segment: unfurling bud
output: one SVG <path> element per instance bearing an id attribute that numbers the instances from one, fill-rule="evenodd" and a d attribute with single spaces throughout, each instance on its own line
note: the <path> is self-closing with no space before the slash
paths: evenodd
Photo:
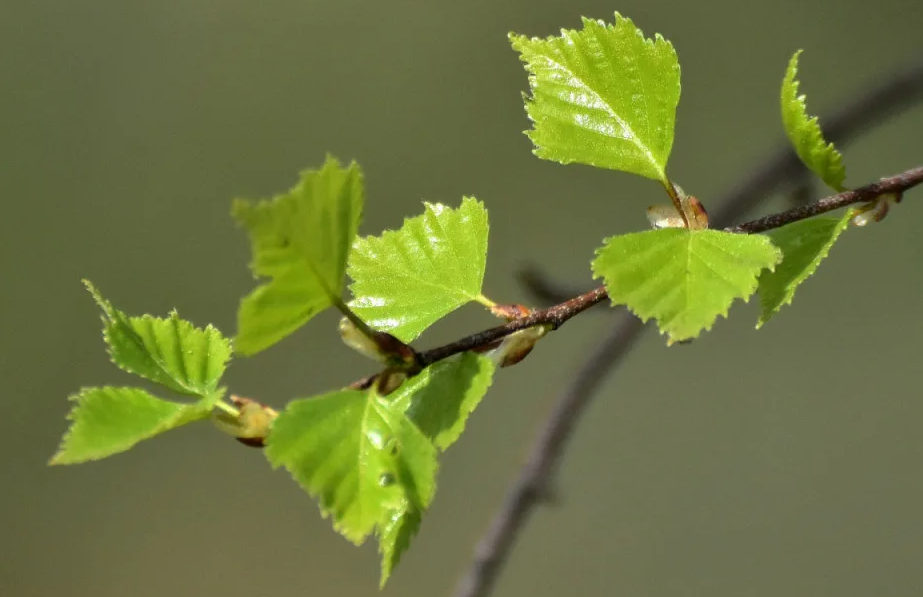
<path id="1" fill-rule="evenodd" d="M 535 345 L 550 329 L 548 325 L 538 325 L 515 332 L 502 340 L 498 347 L 486 353 L 499 367 L 506 367 L 519 363 L 532 351 Z"/>
<path id="2" fill-rule="evenodd" d="M 704 206 L 695 196 L 687 196 L 687 217 L 690 218 L 690 223 L 689 228 L 693 230 L 703 230 L 708 228 L 709 224 L 708 216 Z"/>
<path id="3" fill-rule="evenodd" d="M 674 199 L 674 204 L 650 206 L 647 210 L 647 217 L 653 229 L 674 228 L 682 228 L 687 227 L 691 230 L 702 230 L 707 229 L 709 224 L 707 212 L 702 204 L 696 197 L 686 194 L 679 185 L 670 183 L 675 194 Z"/>
<path id="4" fill-rule="evenodd" d="M 218 428 L 233 436 L 243 444 L 253 447 L 263 447 L 268 436 L 273 422 L 278 415 L 277 411 L 254 400 L 232 395 L 230 398 L 232 403 L 238 408 L 238 415 L 235 417 L 226 412 L 216 411 L 213 416 L 213 420 Z"/>
<path id="5" fill-rule="evenodd" d="M 417 366 L 417 355 L 411 347 L 392 335 L 385 332 L 371 330 L 372 336 L 368 336 L 360 330 L 347 318 L 343 317 L 340 321 L 339 326 L 340 335 L 344 343 L 358 352 L 371 359 L 387 365 L 399 366 L 412 369 Z"/>
<path id="6" fill-rule="evenodd" d="M 686 225 L 684 220 L 672 204 L 661 204 L 648 207 L 646 213 L 649 222 L 653 229 L 676 228 L 684 228 Z"/>
<path id="7" fill-rule="evenodd" d="M 408 375 L 407 370 L 389 368 L 381 372 L 376 379 L 374 388 L 376 393 L 381 396 L 386 396 L 394 391 L 401 386 L 403 382 L 407 379 Z"/>
<path id="8" fill-rule="evenodd" d="M 871 202 L 856 210 L 855 214 L 850 221 L 853 226 L 861 227 L 866 225 L 871 222 L 880 222 L 886 217 L 892 204 L 900 203 L 903 195 L 899 193 L 893 194 L 882 194 Z"/>

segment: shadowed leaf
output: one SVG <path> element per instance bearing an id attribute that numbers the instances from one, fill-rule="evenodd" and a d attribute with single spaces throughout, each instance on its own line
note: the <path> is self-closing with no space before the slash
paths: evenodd
<path id="1" fill-rule="evenodd" d="M 786 71 L 781 92 L 781 106 L 784 129 L 802 162 L 829 186 L 838 192 L 843 191 L 846 172 L 842 162 L 842 156 L 832 143 L 827 143 L 824 138 L 817 117 L 810 117 L 807 113 L 805 95 L 798 95 L 799 82 L 796 78 L 801 49 L 792 56 Z"/>
<path id="2" fill-rule="evenodd" d="M 335 304 L 344 289 L 347 258 L 358 228 L 363 204 L 363 182 L 359 167 L 354 163 L 344 169 L 333 157 L 329 157 L 321 169 L 305 171 L 299 183 L 287 193 L 254 203 L 239 199 L 235 200 L 232 211 L 234 217 L 249 233 L 253 255 L 251 269 L 256 276 L 271 278 L 268 282 L 258 287 L 242 300 L 238 315 L 238 334 L 234 346 L 240 354 L 250 355 L 269 347 L 298 329 L 318 313 Z"/>
<path id="3" fill-rule="evenodd" d="M 671 343 L 697 337 L 704 330 L 709 330 L 719 315 L 725 316 L 734 299 L 749 299 L 757 287 L 757 280 L 761 270 L 773 268 L 781 259 L 781 253 L 766 236 L 736 234 L 710 230 L 691 231 L 684 229 L 667 228 L 608 238 L 598 252 L 592 266 L 595 277 L 603 279 L 613 305 L 625 305 L 643 321 L 655 318 L 662 334 L 667 334 Z"/>

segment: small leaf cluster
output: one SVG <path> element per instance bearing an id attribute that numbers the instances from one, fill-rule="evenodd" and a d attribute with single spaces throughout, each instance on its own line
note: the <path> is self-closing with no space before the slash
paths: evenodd
<path id="1" fill-rule="evenodd" d="M 58 451 L 51 459 L 51 464 L 71 464 L 100 459 L 129 449 L 141 441 L 209 416 L 224 393 L 218 384 L 231 356 L 231 342 L 212 326 L 200 329 L 181 319 L 175 311 L 165 318 L 155 318 L 150 316 L 130 317 L 113 307 L 90 282 L 84 282 L 103 313 L 104 339 L 112 362 L 121 369 L 156 383 L 165 389 L 196 400 L 183 402 L 164 400 L 140 388 L 130 387 L 92 387 L 83 389 L 70 398 L 76 403 L 68 416 L 72 423 Z"/>
<path id="2" fill-rule="evenodd" d="M 104 339 L 112 361 L 120 368 L 188 399 L 166 400 L 137 387 L 91 387 L 74 394 L 69 428 L 51 464 L 69 464 L 104 458 L 171 429 L 208 418 L 246 444 L 261 446 L 271 467 L 284 469 L 317 503 L 339 533 L 358 545 L 374 535 L 378 539 L 384 584 L 407 549 L 435 495 L 439 454 L 456 442 L 490 386 L 496 368 L 521 361 L 549 329 L 541 326 L 524 329 L 478 352 L 465 352 L 430 363 L 409 345 L 437 321 L 466 304 L 477 303 L 508 320 L 529 313 L 526 307 L 498 305 L 482 294 L 490 229 L 485 205 L 466 196 L 457 207 L 425 202 L 422 215 L 406 219 L 401 228 L 374 236 L 359 236 L 365 197 L 364 178 L 358 165 L 329 157 L 319 169 L 305 171 L 290 191 L 262 200 L 235 199 L 231 214 L 249 237 L 256 288 L 240 301 L 234 344 L 213 327 L 199 328 L 171 313 L 163 318 L 129 316 L 113 307 L 89 282 L 87 286 L 103 313 Z M 658 34 L 648 39 L 630 20 L 617 14 L 613 23 L 584 19 L 582 28 L 544 39 L 509 36 L 529 75 L 530 94 L 525 103 L 535 155 L 543 159 L 624 171 L 660 182 L 672 205 L 650 207 L 654 229 L 604 239 L 590 267 L 603 282 L 613 305 L 624 305 L 644 321 L 653 319 L 670 344 L 696 338 L 738 301 L 759 293 L 761 305 L 758 328 L 791 301 L 798 286 L 811 276 L 855 215 L 807 219 L 764 234 L 739 234 L 710 229 L 701 201 L 686 194 L 667 174 L 680 92 L 680 67 L 673 45 Z M 384 365 L 374 380 L 291 401 L 280 411 L 226 393 L 218 384 L 233 354 L 250 357 L 280 342 L 330 307 L 340 310 L 343 341 Z M 823 138 L 817 119 L 809 117 L 798 89 L 796 52 L 783 78 L 781 108 L 785 130 L 803 163 L 836 191 L 842 190 L 845 173 L 839 152 Z"/>
<path id="3" fill-rule="evenodd" d="M 624 305 L 644 321 L 653 319 L 670 343 L 689 340 L 710 329 L 718 316 L 726 316 L 734 300 L 747 300 L 758 290 L 763 306 L 758 325 L 762 325 L 784 304 L 791 302 L 796 287 L 811 275 L 849 221 L 852 213 L 840 218 L 818 218 L 789 225 L 769 235 L 745 235 L 707 229 L 707 218 L 697 217 L 699 201 L 685 195 L 667 174 L 680 91 L 680 68 L 673 45 L 658 34 L 649 40 L 630 20 L 616 13 L 614 24 L 583 18 L 583 30 L 563 30 L 559 36 L 543 39 L 512 35 L 510 40 L 528 69 L 531 92 L 525 107 L 534 127 L 528 133 L 537 156 L 564 164 L 579 163 L 637 174 L 660 182 L 670 198 L 682 225 L 606 238 L 591 265 L 595 277 L 602 279 L 613 305 Z M 781 108 L 785 130 L 803 163 L 838 192 L 846 175 L 839 152 L 824 140 L 816 118 L 807 117 L 804 96 L 798 96 L 797 67 L 800 52 L 795 54 L 785 74 L 781 94 Z"/>
<path id="4" fill-rule="evenodd" d="M 357 545 L 376 534 L 382 558 L 382 584 L 386 581 L 416 533 L 435 493 L 438 455 L 456 441 L 490 385 L 499 355 L 468 352 L 423 367 L 408 344 L 435 322 L 470 301 L 494 307 L 481 291 L 487 259 L 488 215 L 482 203 L 466 196 L 458 208 L 426 203 L 423 215 L 406 220 L 402 228 L 374 237 L 358 237 L 364 198 L 362 171 L 355 163 L 344 166 L 330 157 L 320 169 L 305 171 L 296 185 L 286 193 L 261 201 L 234 200 L 232 214 L 249 235 L 253 257 L 249 267 L 261 283 L 241 301 L 233 350 L 240 356 L 254 355 L 283 340 L 328 307 L 341 309 L 347 329 L 355 330 L 369 354 L 390 365 L 386 373 L 392 387 L 377 383 L 366 389 L 343 389 L 290 401 L 284 410 L 257 409 L 272 419 L 264 438 L 252 433 L 251 414 L 235 396 L 227 403 L 217 384 L 232 354 L 232 344 L 213 327 L 198 329 L 172 312 L 167 318 L 127 317 L 87 284 L 104 314 L 104 335 L 112 360 L 122 369 L 199 400 L 188 404 L 163 401 L 138 388 L 89 388 L 74 396 L 78 403 L 70 415 L 71 426 L 52 464 L 70 464 L 110 456 L 167 430 L 212 416 L 219 427 L 250 443 L 257 439 L 272 467 L 283 467 L 317 502 L 336 530 Z M 342 300 L 348 271 L 352 301 Z"/>

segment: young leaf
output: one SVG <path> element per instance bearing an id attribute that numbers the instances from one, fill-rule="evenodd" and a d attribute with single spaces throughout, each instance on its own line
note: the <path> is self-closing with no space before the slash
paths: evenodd
<path id="1" fill-rule="evenodd" d="M 802 162 L 829 186 L 838 192 L 844 191 L 845 168 L 842 162 L 842 156 L 832 143 L 827 143 L 824 138 L 817 117 L 809 117 L 806 110 L 805 95 L 798 95 L 799 82 L 796 78 L 799 58 L 802 50 L 798 50 L 790 60 L 783 82 L 781 93 L 781 109 L 784 129 Z"/>
<path id="2" fill-rule="evenodd" d="M 842 232 L 847 228 L 854 213 L 850 211 L 840 218 L 832 217 L 816 217 L 792 223 L 770 232 L 769 237 L 782 250 L 783 260 L 773 272 L 764 272 L 759 279 L 759 290 L 761 309 L 760 317 L 756 327 L 760 328 L 783 306 L 791 303 L 797 287 L 815 272 L 820 263 L 824 260 Z"/>
<path id="3" fill-rule="evenodd" d="M 398 564 L 403 554 L 409 547 L 410 543 L 419 530 L 422 522 L 422 513 L 418 510 L 412 510 L 400 515 L 389 518 L 380 526 L 379 535 L 379 550 L 382 557 L 380 587 L 384 587 L 391 574 Z"/>
<path id="4" fill-rule="evenodd" d="M 210 325 L 203 329 L 194 327 L 191 323 L 181 319 L 175 311 L 166 318 L 156 318 L 151 316 L 131 317 L 113 307 L 88 280 L 83 282 L 86 286 L 104 313 L 104 336 L 111 359 L 119 368 L 165 386 L 178 393 L 190 395 L 203 396 L 213 393 L 231 355 L 231 343 L 215 328 Z"/>
<path id="5" fill-rule="evenodd" d="M 303 172 L 300 182 L 287 193 L 254 203 L 236 199 L 232 211 L 234 218 L 248 230 L 254 256 L 250 266 L 256 276 L 269 277 L 270 281 L 257 288 L 242 300 L 238 315 L 238 334 L 234 345 L 241 354 L 251 355 L 268 347 L 290 334 L 318 313 L 339 301 L 344 287 L 347 258 L 358 228 L 363 204 L 363 183 L 360 168 L 354 163 L 345 169 L 330 156 L 320 170 Z"/>
<path id="6" fill-rule="evenodd" d="M 665 167 L 672 148 L 676 109 L 680 94 L 680 70 L 674 47 L 659 35 L 647 40 L 631 20 L 616 13 L 614 25 L 584 18 L 582 31 L 562 30 L 561 36 L 544 39 L 510 35 L 513 48 L 520 53 L 528 71 L 532 97 L 527 99 L 526 110 L 535 128 L 527 133 L 536 147 L 534 153 L 539 157 L 565 164 L 575 162 L 629 172 L 666 182 Z"/>
<path id="7" fill-rule="evenodd" d="M 405 414 L 437 448 L 444 451 L 457 440 L 463 431 L 468 417 L 484 396 L 491 382 L 495 367 L 490 358 L 473 353 L 464 353 L 458 356 L 435 363 L 413 378 L 407 381 L 388 397 L 396 409 L 403 410 Z M 381 527 L 379 540 L 382 559 L 382 587 L 388 578 L 419 529 L 422 514 L 420 510 L 415 510 L 390 520 Z"/>
<path id="8" fill-rule="evenodd" d="M 141 389 L 126 387 L 101 387 L 85 389 L 70 398 L 77 403 L 68 416 L 72 423 L 59 449 L 49 462 L 53 465 L 79 463 L 103 458 L 129 449 L 139 442 L 169 430 L 209 416 L 211 409 L 221 396 L 221 392 L 214 392 L 193 404 L 183 404 L 162 400 Z"/>
<path id="9" fill-rule="evenodd" d="M 284 466 L 308 493 L 319 500 L 322 514 L 332 516 L 334 528 L 352 542 L 360 544 L 374 531 L 378 531 L 382 556 L 383 583 L 419 524 L 419 515 L 430 505 L 435 489 L 436 449 L 390 397 L 382 398 L 369 391 L 343 390 L 313 398 L 293 401 L 276 419 L 268 439 L 266 454 L 274 468 Z"/>
<path id="10" fill-rule="evenodd" d="M 401 409 L 440 450 L 445 450 L 456 441 L 464 430 L 468 416 L 478 405 L 491 384 L 495 366 L 490 358 L 466 351 L 458 356 L 438 362 L 424 369 L 421 373 L 407 381 L 388 397 L 395 402 L 395 408 Z"/>
<path id="11" fill-rule="evenodd" d="M 465 354 L 430 365 L 387 397 L 354 390 L 344 390 L 309 399 L 293 401 L 274 421 L 265 454 L 274 467 L 284 466 L 308 493 L 319 500 L 322 514 L 332 516 L 334 528 L 354 543 L 362 543 L 371 533 L 377 533 L 382 561 L 382 586 L 386 581 L 419 528 L 423 513 L 431 502 L 435 491 L 436 449 L 446 450 L 463 431 L 467 417 L 480 401 L 491 382 L 494 366 L 490 359 L 473 353 Z"/>
<path id="12" fill-rule="evenodd" d="M 390 333 L 405 342 L 410 342 L 434 322 L 466 303 L 481 299 L 481 289 L 485 270 L 488 234 L 487 212 L 482 203 L 466 196 L 458 209 L 426 203 L 423 215 L 407 219 L 399 230 L 385 232 L 379 237 L 357 238 L 350 256 L 348 274 L 354 280 L 350 288 L 355 298 L 349 304 L 352 310 L 373 328 Z"/>
<path id="13" fill-rule="evenodd" d="M 684 229 L 668 228 L 608 238 L 592 264 L 594 276 L 603 278 L 613 305 L 625 305 L 642 320 L 656 319 L 661 332 L 667 334 L 671 343 L 697 337 L 701 331 L 710 329 L 717 317 L 726 314 L 733 301 L 739 298 L 748 300 L 756 289 L 760 270 L 773 268 L 781 259 L 781 253 L 766 236 L 735 234 L 711 230 L 692 231 Z"/>

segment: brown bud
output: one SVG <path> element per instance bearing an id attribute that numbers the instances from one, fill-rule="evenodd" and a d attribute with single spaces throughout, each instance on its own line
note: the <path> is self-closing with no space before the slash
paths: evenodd
<path id="1" fill-rule="evenodd" d="M 545 325 L 538 325 L 515 332 L 505 338 L 495 349 L 491 350 L 488 354 L 500 367 L 507 367 L 518 363 L 531 353 L 535 345 L 548 331 L 549 327 Z"/>
<path id="2" fill-rule="evenodd" d="M 371 329 L 371 336 L 367 335 L 360 330 L 347 318 L 343 317 L 339 324 L 339 329 L 342 340 L 348 346 L 367 357 L 390 366 L 398 366 L 413 370 L 418 367 L 418 356 L 414 349 L 391 334 Z"/>
<path id="3" fill-rule="evenodd" d="M 704 206 L 695 196 L 688 196 L 686 206 L 686 214 L 689 221 L 689 228 L 692 230 L 703 230 L 708 228 L 709 224 L 708 216 Z"/>
<path id="4" fill-rule="evenodd" d="M 707 229 L 709 224 L 707 213 L 703 205 L 696 197 L 686 195 L 679 185 L 672 185 L 677 194 L 677 199 L 684 212 L 680 214 L 675 204 L 668 204 L 654 205 L 647 208 L 647 217 L 653 229 L 674 228 L 682 228 L 687 227 L 691 230 L 700 230 Z"/>
<path id="5" fill-rule="evenodd" d="M 500 318 L 512 321 L 529 315 L 533 312 L 530 308 L 520 304 L 508 304 L 504 305 L 494 305 L 490 307 L 491 313 Z"/>
<path id="6" fill-rule="evenodd" d="M 384 370 L 377 378 L 375 382 L 375 391 L 382 396 L 386 396 L 399 388 L 408 377 L 407 371 L 403 369 L 391 368 Z"/>
<path id="7" fill-rule="evenodd" d="M 874 200 L 855 210 L 855 214 L 851 219 L 851 225 L 859 227 L 864 226 L 871 222 L 880 222 L 886 217 L 890 210 L 890 205 L 900 203 L 902 199 L 902 193 L 890 194 L 882 194 Z"/>

